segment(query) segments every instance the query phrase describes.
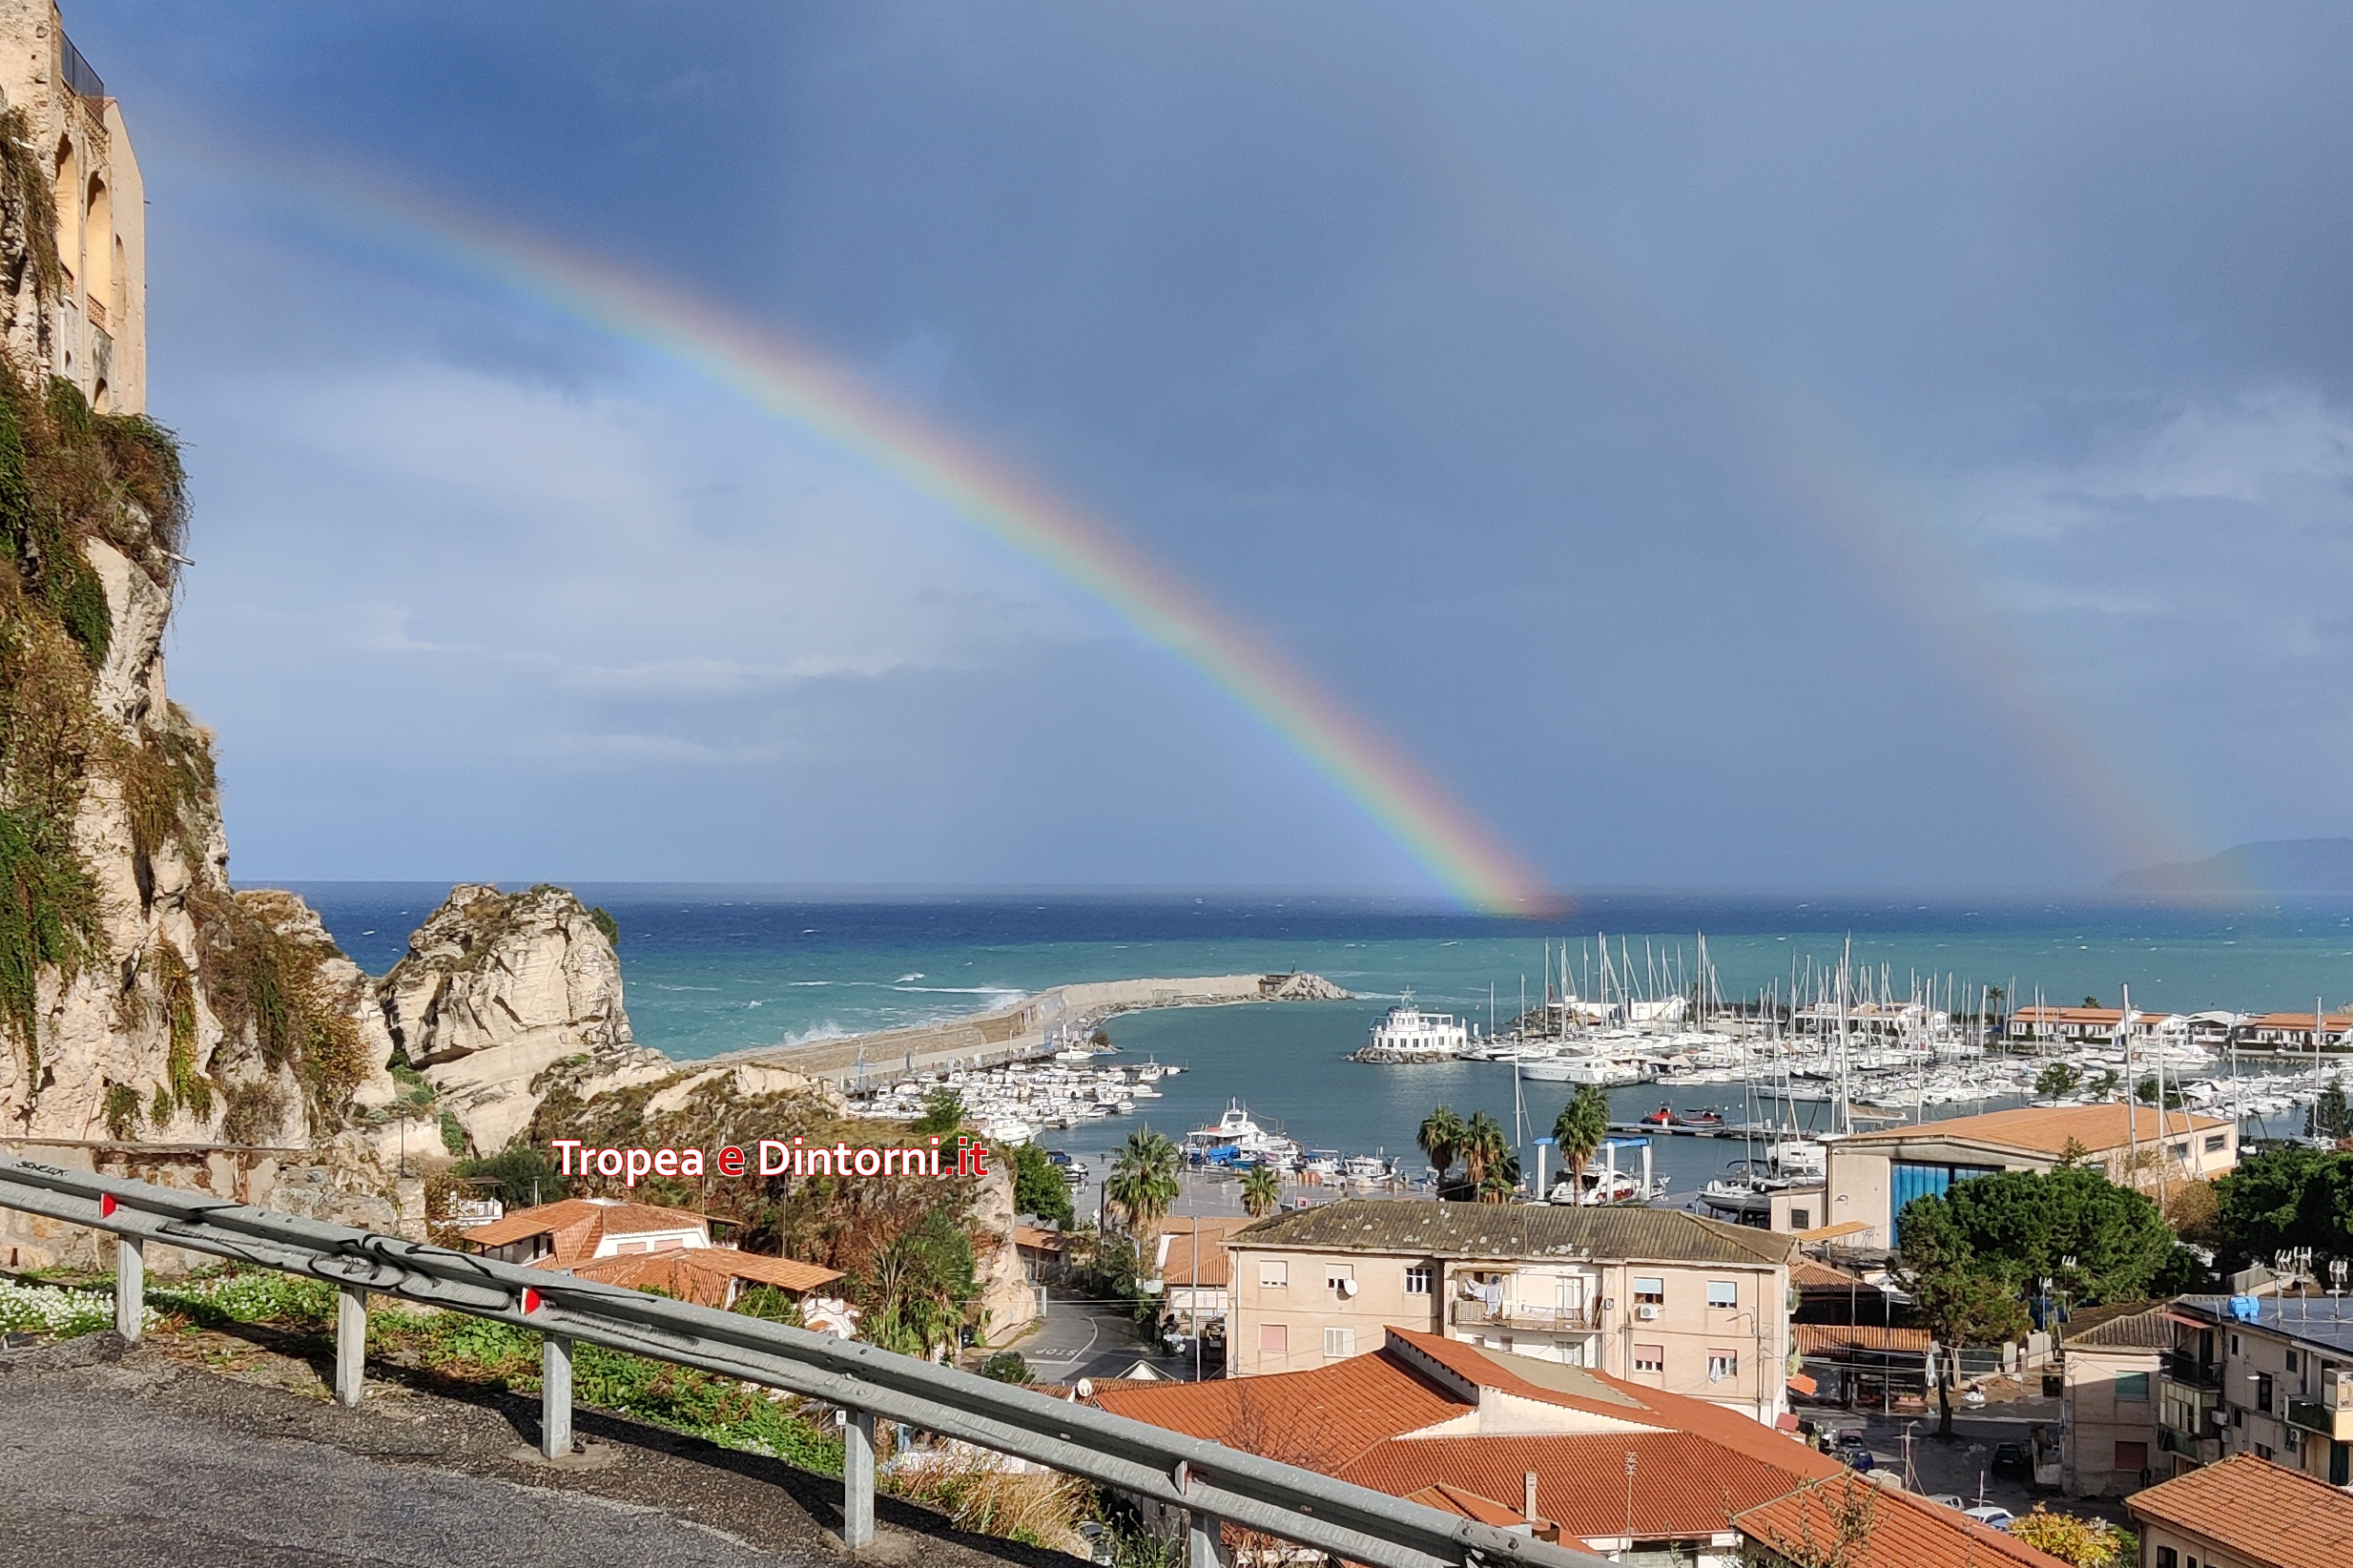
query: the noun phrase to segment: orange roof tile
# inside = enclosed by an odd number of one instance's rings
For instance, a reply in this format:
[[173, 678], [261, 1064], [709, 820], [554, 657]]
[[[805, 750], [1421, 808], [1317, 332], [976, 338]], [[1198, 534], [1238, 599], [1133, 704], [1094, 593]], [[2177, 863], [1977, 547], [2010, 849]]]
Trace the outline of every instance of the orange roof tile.
[[556, 1234], [558, 1256], [586, 1256], [592, 1253], [598, 1237], [691, 1229], [708, 1232], [708, 1217], [690, 1211], [630, 1202], [600, 1203], [580, 1199], [568, 1199], [509, 1212], [500, 1220], [467, 1230], [464, 1243], [477, 1249], [503, 1246], [541, 1234]]
[[[1862, 1283], [1860, 1275], [1809, 1257], [1800, 1256], [1792, 1261], [1790, 1269], [1790, 1282], [1793, 1287], [1834, 1288], [1858, 1288]], [[1861, 1228], [1863, 1222], [1849, 1222]]]
[[[2159, 1135], [2159, 1114], [2153, 1106], [2131, 1107], [2118, 1104], [2066, 1106], [2027, 1106], [1852, 1134], [1838, 1141], [1839, 1148], [1934, 1139], [1977, 1143], [2056, 1156], [2064, 1153], [2071, 1140], [2091, 1153], [2124, 1147], [2136, 1139], [2153, 1143]], [[2178, 1111], [2167, 1111], [2161, 1124], [2165, 1135], [2229, 1127], [2228, 1122]]]
[[2137, 1519], [2154, 1519], [2173, 1528], [2205, 1537], [2234, 1555], [2261, 1564], [2291, 1564], [2298, 1568], [2353, 1568], [2353, 1497], [2319, 1479], [2246, 1454], [2192, 1471], [2128, 1497], [2126, 1507]]
[[1563, 1537], [1587, 1540], [1622, 1538], [1628, 1534], [1627, 1455], [1634, 1455], [1631, 1531], [1637, 1538], [1696, 1537], [1726, 1530], [1733, 1515], [1785, 1493], [1809, 1475], [1840, 1473], [1843, 1467], [1800, 1443], [1749, 1422], [1785, 1452], [1786, 1467], [1686, 1432], [1598, 1433], [1518, 1436], [1408, 1437], [1380, 1442], [1338, 1472], [1338, 1478], [1403, 1496], [1443, 1483], [1485, 1496], [1520, 1489], [1529, 1471], [1538, 1474], [1538, 1511], [1559, 1525]]
[[1330, 1474], [1372, 1444], [1462, 1416], [1476, 1407], [1446, 1393], [1393, 1358], [1375, 1351], [1302, 1372], [1194, 1383], [1137, 1384], [1116, 1388], [1097, 1382], [1092, 1402], [1108, 1412]]
[[1017, 1224], [1014, 1229], [1014, 1239], [1016, 1247], [1046, 1251], [1061, 1251], [1065, 1244], [1062, 1231], [1034, 1226]]
[[671, 1248], [660, 1252], [625, 1254], [565, 1266], [552, 1257], [541, 1259], [533, 1266], [634, 1289], [653, 1286], [681, 1300], [720, 1308], [730, 1305], [731, 1282], [740, 1280], [805, 1293], [842, 1278], [841, 1272], [793, 1259], [748, 1253], [734, 1248]]
[[1891, 1328], [1869, 1325], [1793, 1324], [1791, 1330], [1793, 1344], [1801, 1355], [1826, 1355], [1844, 1349], [1926, 1355], [1932, 1342], [1927, 1331], [1914, 1328]]
[[1839, 1541], [1838, 1513], [1851, 1508], [1862, 1528], [1852, 1552], [1840, 1559], [1856, 1568], [2064, 1568], [2061, 1560], [1951, 1510], [1889, 1487], [1878, 1487], [1850, 1474], [1826, 1482], [1811, 1484], [1739, 1515], [1734, 1523], [1744, 1536], [1778, 1555], [1798, 1561], [1816, 1561]]
[[1504, 1528], [1534, 1523], [1540, 1532], [1553, 1528], [1553, 1522], [1540, 1518], [1531, 1522], [1517, 1508], [1446, 1483], [1437, 1483], [1408, 1496], [1405, 1500], [1455, 1514], [1465, 1518]]

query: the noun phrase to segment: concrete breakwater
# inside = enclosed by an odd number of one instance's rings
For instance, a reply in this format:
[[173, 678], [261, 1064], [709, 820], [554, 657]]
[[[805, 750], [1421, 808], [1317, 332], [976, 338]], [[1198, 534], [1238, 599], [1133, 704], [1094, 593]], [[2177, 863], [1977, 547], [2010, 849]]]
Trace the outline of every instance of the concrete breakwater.
[[993, 1064], [1042, 1055], [1054, 1036], [1084, 1032], [1115, 1014], [1154, 1007], [1217, 1005], [1268, 1001], [1351, 1000], [1351, 994], [1314, 974], [1291, 973], [1132, 980], [1057, 985], [997, 1009], [926, 1024], [729, 1053], [715, 1062], [752, 1062], [847, 1086], [856, 1085], [862, 1070], [869, 1083], [906, 1072], [936, 1071], [943, 1067]]

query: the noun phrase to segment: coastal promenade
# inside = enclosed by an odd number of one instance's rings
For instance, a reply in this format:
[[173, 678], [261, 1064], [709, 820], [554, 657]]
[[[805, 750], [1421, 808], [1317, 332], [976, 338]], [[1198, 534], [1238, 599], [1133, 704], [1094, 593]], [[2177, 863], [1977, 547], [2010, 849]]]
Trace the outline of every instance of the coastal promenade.
[[1055, 1036], [1081, 1036], [1114, 1014], [1157, 1007], [1220, 1005], [1268, 1001], [1348, 1000], [1349, 994], [1317, 976], [1303, 973], [1249, 974], [1077, 983], [1052, 987], [998, 1009], [920, 1025], [730, 1053], [713, 1061], [773, 1066], [847, 1086], [857, 1085], [862, 1071], [870, 1083], [879, 1077], [948, 1067], [996, 1064], [1045, 1053]]

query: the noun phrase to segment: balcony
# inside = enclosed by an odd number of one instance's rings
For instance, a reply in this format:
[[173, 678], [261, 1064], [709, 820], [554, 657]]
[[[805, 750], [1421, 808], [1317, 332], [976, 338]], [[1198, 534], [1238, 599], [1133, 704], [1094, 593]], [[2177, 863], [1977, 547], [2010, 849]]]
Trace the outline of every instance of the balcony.
[[2334, 1409], [2322, 1401], [2289, 1398], [2286, 1402], [2286, 1417], [2289, 1424], [2341, 1442], [2353, 1441], [2353, 1408]]
[[2221, 1439], [2218, 1436], [2196, 1436], [2170, 1426], [2161, 1426], [2157, 1429], [2159, 1450], [2201, 1465], [2217, 1462], [2221, 1458]]
[[2220, 1391], [2222, 1384], [2222, 1368], [2219, 1362], [2202, 1361], [2193, 1352], [2177, 1350], [2165, 1352], [2162, 1361], [2163, 1376], [2180, 1386], [2202, 1391]]
[[1593, 1306], [1561, 1307], [1508, 1302], [1495, 1308], [1478, 1299], [1465, 1298], [1455, 1301], [1452, 1321], [1458, 1327], [1496, 1327], [1518, 1331], [1566, 1333], [1591, 1331], [1599, 1327], [1599, 1310]]

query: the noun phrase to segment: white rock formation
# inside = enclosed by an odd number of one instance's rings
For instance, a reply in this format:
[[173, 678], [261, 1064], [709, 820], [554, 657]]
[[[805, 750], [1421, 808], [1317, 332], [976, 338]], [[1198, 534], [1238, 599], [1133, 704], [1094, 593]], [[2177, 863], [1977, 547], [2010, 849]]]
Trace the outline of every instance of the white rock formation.
[[412, 937], [407, 954], [379, 984], [378, 995], [395, 1044], [407, 1062], [422, 1072], [480, 1153], [496, 1152], [526, 1125], [539, 1101], [532, 1083], [547, 1069], [570, 1058], [587, 1057], [594, 1069], [619, 1069], [638, 1058], [624, 1007], [620, 964], [612, 944], [587, 909], [568, 891], [544, 886], [510, 896], [490, 885], [460, 884]]

